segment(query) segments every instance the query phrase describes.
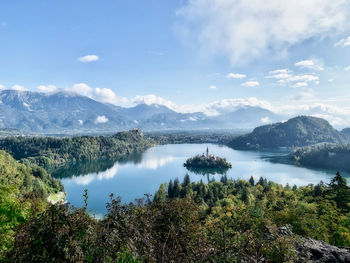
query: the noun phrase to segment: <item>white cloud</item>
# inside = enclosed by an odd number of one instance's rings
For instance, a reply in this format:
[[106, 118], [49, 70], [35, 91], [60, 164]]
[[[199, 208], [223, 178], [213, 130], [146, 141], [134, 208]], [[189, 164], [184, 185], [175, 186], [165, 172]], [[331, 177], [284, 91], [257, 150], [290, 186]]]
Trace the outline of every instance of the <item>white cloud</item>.
[[88, 55], [80, 57], [79, 56], [78, 61], [79, 61], [83, 63], [86, 63], [95, 61], [99, 60], [99, 57], [96, 55]]
[[285, 51], [290, 47], [307, 39], [314, 38], [321, 38], [333, 35], [336, 33], [345, 31], [348, 27], [348, 1], [342, 0], [295, 0], [291, 1], [269, 0], [264, 1], [254, 0], [191, 0], [186, 2], [176, 13], [179, 18], [177, 29], [188, 43], [194, 43], [194, 47], [207, 55], [225, 55], [229, 57], [232, 64], [240, 64], [266, 54], [275, 52], [279, 54]]
[[41, 85], [37, 87], [37, 91], [38, 90], [42, 92], [53, 92], [57, 90], [57, 87], [54, 85]]
[[319, 77], [314, 75], [310, 75], [306, 74], [307, 75], [296, 75], [289, 78], [288, 79], [288, 80], [294, 82], [292, 81], [305, 82], [309, 82], [313, 81], [317, 82], [319, 79]]
[[211, 90], [216, 90], [218, 88], [216, 86], [212, 85], [208, 88]]
[[111, 89], [105, 88], [95, 88], [93, 91], [93, 98], [99, 101], [111, 103], [115, 103], [116, 101], [117, 96], [116, 95]]
[[25, 91], [26, 90], [23, 86], [19, 85], [15, 84], [17, 85], [13, 85], [11, 89], [14, 90], [21, 91]]
[[153, 104], [157, 104], [166, 106], [171, 109], [176, 110], [178, 106], [174, 103], [161, 97], [159, 97], [153, 94], [148, 94], [150, 95], [139, 96], [141, 95], [136, 96], [130, 100], [131, 103], [136, 104], [143, 103], [149, 105]]
[[168, 156], [163, 157], [159, 158], [159, 157], [152, 156], [152, 154], [148, 154], [150, 155], [144, 155], [141, 162], [136, 166], [139, 168], [143, 168], [155, 170], [156, 169], [159, 167], [161, 167], [168, 163], [173, 161], [174, 159], [174, 157]]
[[5, 90], [7, 88], [3, 85], [0, 85], [0, 90]]
[[316, 70], [320, 70], [321, 71], [325, 69], [320, 61], [312, 60], [303, 60], [293, 64], [297, 67], [303, 68]]
[[255, 87], [259, 86], [259, 82], [257, 81], [249, 81], [242, 83], [241, 86], [248, 87]]
[[89, 184], [93, 181], [97, 179], [98, 181], [112, 179], [118, 172], [119, 168], [119, 164], [117, 162], [114, 166], [109, 169], [108, 169], [105, 171], [97, 173], [98, 174], [93, 173], [82, 176], [73, 176], [72, 179], [76, 184], [81, 185], [87, 185]]
[[277, 74], [266, 76], [266, 78], [283, 79], [287, 79], [291, 77], [292, 77], [292, 75], [288, 73], [278, 73], [280, 74]]
[[350, 66], [348, 66], [344, 68], [345, 71], [349, 71], [350, 70]]
[[341, 117], [328, 114], [313, 114], [310, 116], [312, 116], [324, 119], [328, 121], [332, 126], [339, 127], [345, 127], [349, 125], [349, 121]]
[[76, 83], [78, 84], [74, 84], [72, 88], [71, 87], [70, 91], [86, 96], [90, 95], [93, 90], [91, 87], [84, 83]]
[[344, 46], [342, 47], [350, 46], [350, 36], [349, 36], [346, 38], [342, 39], [333, 45], [336, 47], [337, 46]]
[[246, 76], [245, 74], [235, 73], [230, 73], [226, 75], [226, 79], [227, 78], [242, 79], [247, 77]]
[[81, 125], [83, 125], [84, 121], [82, 120], [78, 120], [78, 124]]
[[108, 118], [103, 115], [99, 116], [98, 116], [95, 121], [96, 124], [107, 123], [109, 121]]
[[[295, 84], [292, 84], [292, 87], [296, 88], [300, 87], [304, 87], [308, 86], [308, 82], [312, 82], [316, 84], [319, 84], [319, 76], [318, 76], [314, 74], [294, 75], [293, 71], [288, 69], [279, 69], [271, 71], [270, 71], [268, 75], [264, 78], [276, 79], [278, 84], [283, 85], [290, 84], [296, 82]], [[314, 67], [320, 69], [320, 64], [316, 64], [315, 62], [305, 61], [301, 61], [295, 64], [296, 65], [300, 67]]]
[[270, 76], [271, 75], [280, 74], [288, 74], [293, 72], [293, 71], [287, 68], [283, 68], [285, 69], [278, 69], [271, 71], [269, 71]]
[[208, 115], [213, 116], [217, 115], [221, 112], [230, 112], [245, 106], [255, 106], [260, 107], [271, 110], [272, 108], [271, 104], [266, 101], [259, 100], [255, 97], [244, 99], [224, 99], [219, 101], [215, 101], [210, 103], [198, 104], [192, 104], [178, 105], [173, 102], [157, 96], [152, 94], [144, 96], [137, 96], [133, 98], [128, 100], [125, 104], [118, 104], [121, 106], [133, 106], [140, 103], [145, 103], [149, 105], [156, 104], [163, 105], [177, 112], [184, 113], [202, 112]]
[[269, 117], [263, 117], [263, 119], [262, 117], [260, 121], [265, 124], [268, 123], [272, 122], [271, 121]]
[[297, 88], [306, 87], [308, 86], [308, 83], [306, 82], [298, 82], [293, 85], [292, 86], [293, 88]]

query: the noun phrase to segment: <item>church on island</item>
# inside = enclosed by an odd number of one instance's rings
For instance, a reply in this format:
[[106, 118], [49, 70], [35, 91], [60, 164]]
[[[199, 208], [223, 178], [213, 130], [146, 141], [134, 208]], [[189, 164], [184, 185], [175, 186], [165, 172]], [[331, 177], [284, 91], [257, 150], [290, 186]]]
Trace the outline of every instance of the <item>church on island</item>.
[[232, 168], [232, 167], [231, 163], [227, 162], [226, 158], [223, 158], [209, 154], [209, 150], [207, 146], [206, 153], [201, 155], [200, 155], [187, 159], [185, 163], [184, 164], [185, 167], [192, 168]]

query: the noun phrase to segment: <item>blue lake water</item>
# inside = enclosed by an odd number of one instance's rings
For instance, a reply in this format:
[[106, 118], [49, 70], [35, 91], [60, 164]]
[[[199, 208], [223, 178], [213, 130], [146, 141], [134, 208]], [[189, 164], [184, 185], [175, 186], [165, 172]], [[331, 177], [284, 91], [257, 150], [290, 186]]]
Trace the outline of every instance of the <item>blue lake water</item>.
[[[56, 173], [61, 179], [65, 187], [67, 201], [77, 207], [83, 206], [83, 197], [84, 189], [88, 189], [88, 209], [97, 216], [101, 216], [106, 213], [105, 205], [109, 200], [110, 193], [121, 196], [123, 202], [131, 202], [138, 198], [143, 198], [145, 193], [154, 194], [162, 183], [167, 183], [171, 179], [179, 178], [181, 183], [186, 173], [190, 174], [191, 181], [207, 181], [207, 177], [187, 171], [183, 164], [187, 158], [191, 157], [197, 154], [202, 154], [208, 146], [210, 154], [225, 157], [228, 161], [232, 163], [232, 168], [226, 172], [228, 178], [248, 180], [252, 175], [256, 181], [261, 177], [282, 184], [299, 185], [315, 184], [322, 180], [327, 183], [334, 176], [335, 171], [316, 170], [298, 167], [293, 165], [269, 162], [268, 157], [282, 155], [286, 153], [274, 152], [240, 151], [234, 150], [228, 147], [212, 144], [178, 144], [176, 145], [164, 145], [151, 148], [140, 154], [132, 156], [125, 160], [118, 161], [95, 167], [95, 172], [89, 172], [89, 168], [84, 170], [86, 164], [80, 164], [68, 172], [63, 170]], [[209, 177], [220, 181], [221, 175], [217, 174]]]

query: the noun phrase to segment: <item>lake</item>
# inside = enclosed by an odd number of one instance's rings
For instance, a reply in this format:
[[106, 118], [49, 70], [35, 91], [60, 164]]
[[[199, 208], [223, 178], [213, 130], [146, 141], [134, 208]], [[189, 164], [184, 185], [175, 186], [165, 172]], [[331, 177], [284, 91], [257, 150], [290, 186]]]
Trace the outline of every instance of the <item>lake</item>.
[[[109, 200], [109, 195], [113, 193], [120, 196], [124, 202], [132, 202], [136, 198], [143, 198], [145, 193], [154, 194], [162, 183], [167, 183], [171, 179], [179, 178], [181, 183], [186, 173], [190, 174], [191, 181], [208, 180], [207, 176], [187, 171], [183, 164], [187, 158], [204, 153], [208, 146], [210, 154], [226, 158], [232, 164], [232, 168], [226, 172], [228, 178], [248, 180], [252, 175], [256, 181], [261, 177], [281, 184], [298, 185], [316, 184], [320, 181], [328, 182], [335, 175], [335, 171], [316, 170], [298, 167], [293, 165], [270, 162], [269, 157], [285, 155], [287, 153], [277, 152], [237, 151], [225, 146], [213, 144], [172, 144], [152, 147], [144, 152], [118, 161], [98, 161], [91, 163], [82, 163], [66, 168], [62, 168], [54, 172], [53, 175], [60, 178], [65, 187], [67, 201], [77, 207], [82, 207], [84, 189], [88, 189], [88, 210], [98, 217], [106, 213], [105, 205]], [[209, 175], [210, 179], [220, 180], [221, 174]]]

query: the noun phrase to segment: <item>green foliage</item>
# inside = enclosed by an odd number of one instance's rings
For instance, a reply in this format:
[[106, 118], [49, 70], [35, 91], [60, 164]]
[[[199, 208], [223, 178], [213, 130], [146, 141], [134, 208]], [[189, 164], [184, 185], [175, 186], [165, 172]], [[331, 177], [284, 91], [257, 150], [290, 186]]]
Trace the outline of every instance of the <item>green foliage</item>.
[[41, 168], [36, 166], [30, 166], [18, 163], [8, 154], [3, 151], [0, 151], [0, 262], [3, 255], [12, 247], [13, 241], [13, 237], [16, 227], [23, 223], [28, 219], [29, 215], [45, 207], [45, 199], [49, 193], [54, 193], [63, 189], [63, 187], [58, 180], [54, 179]]
[[291, 158], [299, 165], [320, 168], [340, 170], [347, 172], [350, 172], [349, 159], [350, 161], [350, 144], [346, 145], [325, 143], [324, 143], [298, 148], [291, 154]]
[[209, 157], [197, 155], [197, 156], [187, 159], [185, 163], [184, 164], [185, 167], [202, 168], [215, 168], [219, 169], [232, 168], [232, 166], [225, 158], [210, 156]]
[[[210, 182], [207, 186], [202, 182], [177, 184], [176, 189], [185, 189], [180, 191], [174, 191], [173, 185], [171, 194], [168, 189], [167, 198], [176, 198], [189, 197], [205, 208], [206, 214], [212, 216], [213, 211], [217, 209], [221, 210], [229, 204], [236, 209], [238, 207], [244, 207], [243, 211], [253, 211], [263, 216], [265, 221], [265, 219], [278, 226], [290, 225], [295, 233], [303, 236], [307, 236], [311, 237], [338, 245], [350, 246], [350, 227], [349, 223], [350, 217], [349, 211], [350, 195], [350, 188], [346, 185], [346, 181], [338, 172], [328, 186], [322, 182], [315, 186], [311, 185], [291, 188], [288, 184], [284, 187], [275, 183], [267, 181], [261, 177], [255, 185], [251, 178], [248, 183], [244, 180], [233, 180], [222, 177], [220, 182]], [[248, 218], [243, 220], [249, 222]]]
[[208, 131], [200, 130], [202, 131], [173, 131], [165, 132], [167, 131], [149, 133], [145, 135], [153, 140], [162, 145], [167, 144], [179, 144], [194, 143], [198, 144], [207, 143], [225, 143], [240, 134], [231, 130], [227, 131], [222, 131], [218, 132]]
[[324, 142], [331, 143], [337, 143], [342, 144], [348, 142], [348, 138], [344, 135], [332, 127], [326, 120], [319, 118], [308, 116], [299, 116], [282, 123], [277, 123], [261, 126], [254, 129], [250, 134], [239, 136], [231, 140], [226, 144], [236, 149], [270, 149], [284, 147], [300, 147]]
[[345, 179], [341, 177], [340, 173], [338, 171], [336, 175], [333, 179], [332, 179], [329, 185], [329, 192], [331, 196], [331, 197], [335, 202], [339, 208], [346, 212], [350, 212], [350, 205], [349, 207], [350, 201], [350, 189], [347, 185], [347, 183]]
[[138, 131], [130, 131], [128, 132], [120, 132], [110, 137], [102, 136], [84, 136], [60, 138], [52, 137], [8, 137], [0, 140], [0, 148], [11, 154], [15, 159], [20, 160], [24, 163], [34, 163], [40, 166], [45, 167], [61, 165], [67, 162], [88, 161], [99, 159], [113, 159], [145, 149], [151, 146], [152, 142], [144, 137]]
[[[102, 220], [97, 220], [89, 216], [85, 207], [77, 209], [65, 204], [52, 205], [43, 212], [23, 216], [19, 214], [12, 216], [22, 223], [15, 233], [15, 242], [11, 250], [7, 250], [7, 262], [170, 262], [297, 262], [295, 251], [299, 238], [290, 232], [290, 228], [298, 235], [322, 240], [338, 246], [350, 246], [350, 219], [346, 202], [342, 202], [342, 198], [348, 194], [349, 188], [339, 172], [328, 185], [323, 183], [298, 187], [283, 186], [260, 178], [256, 184], [253, 180], [233, 180], [223, 176], [219, 182], [212, 181], [207, 184], [201, 182], [191, 182], [189, 176], [185, 176], [182, 183], [177, 179], [161, 185], [152, 202], [148, 194], [145, 199], [138, 199], [135, 203], [123, 204], [119, 197], [110, 196], [110, 201], [107, 205], [107, 213]], [[10, 211], [21, 205], [13, 200]], [[87, 192], [83, 196], [87, 201]]]
[[93, 248], [95, 247], [95, 227], [96, 221], [87, 214], [84, 209], [76, 209], [70, 210], [68, 205], [51, 205], [47, 210], [30, 219], [28, 222], [21, 227], [15, 237], [15, 244], [9, 255], [12, 262], [94, 262]]

